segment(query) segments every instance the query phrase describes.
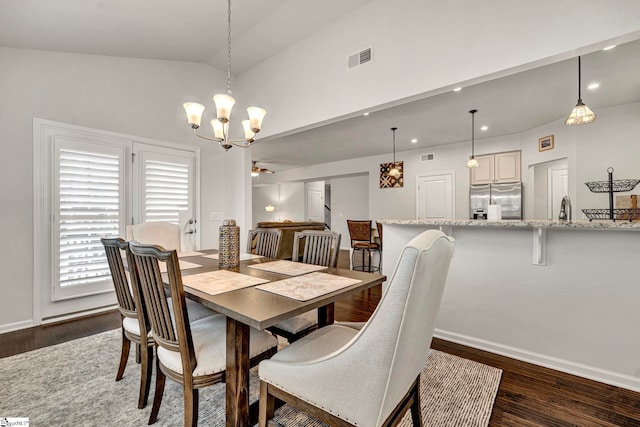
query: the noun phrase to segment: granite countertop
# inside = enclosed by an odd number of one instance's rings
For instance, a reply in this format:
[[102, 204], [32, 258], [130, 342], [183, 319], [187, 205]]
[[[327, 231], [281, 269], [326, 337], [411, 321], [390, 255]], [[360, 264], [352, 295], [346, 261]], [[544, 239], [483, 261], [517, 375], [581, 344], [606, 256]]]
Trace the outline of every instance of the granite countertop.
[[451, 220], [411, 219], [380, 219], [381, 224], [396, 225], [415, 225], [438, 226], [467, 227], [503, 228], [520, 229], [546, 228], [561, 229], [623, 230], [640, 231], [640, 222], [632, 222], [623, 220], [613, 221], [589, 221], [585, 220], [571, 221], [529, 220], [501, 220], [497, 221], [461, 219]]

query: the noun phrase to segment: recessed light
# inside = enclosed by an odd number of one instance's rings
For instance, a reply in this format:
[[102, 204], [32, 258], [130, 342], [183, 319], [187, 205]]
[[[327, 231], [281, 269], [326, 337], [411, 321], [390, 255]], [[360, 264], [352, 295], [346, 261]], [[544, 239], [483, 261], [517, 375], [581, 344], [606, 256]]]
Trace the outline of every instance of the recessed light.
[[454, 92], [458, 92], [462, 90], [462, 87], [457, 87], [453, 89]]
[[367, 116], [371, 113], [368, 112], [366, 112], [361, 115], [366, 116]]
[[414, 138], [412, 140], [411, 138], [411, 143], [415, 143], [414, 144], [418, 142], [418, 139]]
[[616, 47], [616, 45], [609, 45], [611, 46], [607, 46], [602, 49], [603, 51], [607, 51], [612, 49]]
[[600, 84], [601, 83], [596, 82], [589, 84], [586, 89], [593, 90], [597, 89], [600, 85]]
[[485, 125], [481, 127], [480, 130], [482, 131], [486, 131], [488, 130], [488, 126]]

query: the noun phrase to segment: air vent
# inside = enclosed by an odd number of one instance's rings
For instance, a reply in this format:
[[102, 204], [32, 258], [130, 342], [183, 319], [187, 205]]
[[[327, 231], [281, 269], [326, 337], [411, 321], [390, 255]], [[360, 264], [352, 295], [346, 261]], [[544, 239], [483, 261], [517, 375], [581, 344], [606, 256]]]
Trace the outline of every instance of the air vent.
[[423, 162], [430, 161], [435, 159], [435, 154], [433, 153], [428, 153], [426, 154], [422, 154], [420, 157], [420, 161]]
[[361, 66], [372, 61], [372, 46], [353, 54], [348, 57], [347, 69], [350, 70]]

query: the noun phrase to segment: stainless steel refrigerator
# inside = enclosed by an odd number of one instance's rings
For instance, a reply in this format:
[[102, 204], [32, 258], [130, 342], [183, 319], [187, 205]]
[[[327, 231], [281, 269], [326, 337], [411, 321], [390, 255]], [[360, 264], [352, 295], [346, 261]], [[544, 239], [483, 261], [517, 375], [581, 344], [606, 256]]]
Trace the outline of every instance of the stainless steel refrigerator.
[[502, 219], [522, 220], [522, 182], [517, 183], [499, 184], [473, 185], [470, 188], [470, 219], [486, 219], [488, 211], [489, 204], [502, 205]]

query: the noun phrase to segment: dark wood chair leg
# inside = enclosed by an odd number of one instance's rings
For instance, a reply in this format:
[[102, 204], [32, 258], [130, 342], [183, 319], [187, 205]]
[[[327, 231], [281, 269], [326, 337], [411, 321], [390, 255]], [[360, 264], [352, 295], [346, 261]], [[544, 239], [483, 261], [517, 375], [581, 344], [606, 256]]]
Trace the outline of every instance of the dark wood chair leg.
[[275, 408], [275, 396], [268, 394], [268, 383], [262, 381], [260, 382], [259, 413], [259, 427], [267, 427], [269, 424], [269, 420], [273, 419]]
[[190, 385], [186, 384], [184, 386], [184, 427], [197, 427], [198, 416], [199, 400], [199, 390], [192, 388]]
[[423, 425], [421, 406], [420, 393], [420, 377], [419, 375], [414, 388], [413, 395], [413, 401], [411, 405], [411, 411], [413, 423], [413, 427], [422, 427]]
[[146, 350], [143, 346], [141, 351], [142, 356], [140, 387], [138, 406], [139, 410], [140, 409], [144, 408], [147, 404], [150, 387], [152, 373], [153, 367], [153, 347], [148, 347], [147, 345]]
[[[154, 400], [148, 424], [150, 425], [156, 423], [158, 415], [163, 396], [166, 378], [165, 374], [161, 371], [157, 357], [156, 358], [156, 384], [154, 396]], [[156, 352], [157, 354], [157, 347]]]
[[136, 345], [136, 363], [139, 364], [141, 363], [142, 359], [141, 349], [141, 345], [138, 343]]
[[120, 381], [122, 379], [126, 366], [129, 354], [131, 341], [127, 338], [124, 332], [124, 329], [122, 329], [122, 340], [121, 357], [118, 370], [116, 377], [116, 381]]

